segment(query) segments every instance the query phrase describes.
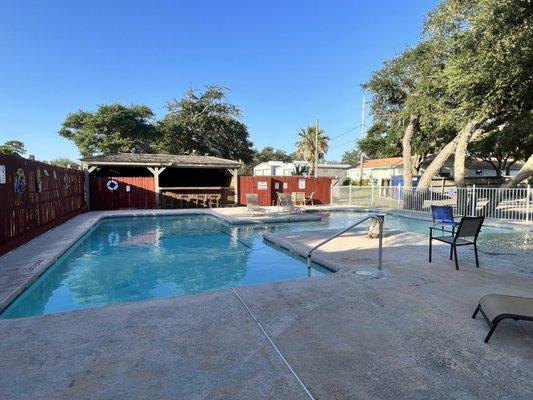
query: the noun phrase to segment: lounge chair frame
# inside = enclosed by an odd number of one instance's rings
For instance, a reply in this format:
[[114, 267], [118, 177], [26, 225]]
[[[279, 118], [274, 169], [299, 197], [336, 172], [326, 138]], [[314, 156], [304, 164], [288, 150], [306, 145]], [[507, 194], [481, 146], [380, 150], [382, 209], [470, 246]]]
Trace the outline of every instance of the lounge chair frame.
[[245, 213], [249, 214], [252, 218], [254, 215], [254, 213], [261, 215], [265, 215], [269, 213], [269, 210], [264, 208], [260, 207], [259, 203], [259, 199], [257, 194], [245, 194], [246, 199], [247, 203], [245, 211]]
[[[525, 315], [510, 313], [504, 313], [497, 315], [492, 321], [486, 314], [481, 305], [481, 299], [473, 314], [471, 318], [475, 319], [479, 311], [480, 312], [489, 326], [489, 331], [484, 340], [485, 343], [487, 343], [493, 334], [499, 323], [504, 319], [511, 318], [515, 321], [521, 320], [528, 321], [533, 321], [533, 317]], [[512, 295], [508, 297], [513, 297]]]
[[[462, 246], [473, 245], [476, 263], [476, 267], [479, 268], [479, 261], [477, 249], [477, 238], [483, 224], [484, 216], [476, 217], [466, 217], [466, 216], [461, 219], [456, 231], [444, 231], [453, 234], [450, 236], [433, 236], [433, 230], [438, 229], [442, 231], [445, 230], [433, 227], [429, 227], [430, 231], [429, 240], [429, 262], [432, 263], [432, 241], [435, 240], [451, 245], [450, 254], [450, 260], [454, 259], [455, 263], [455, 269], [459, 270], [457, 254], [457, 247]], [[461, 236], [463, 225], [472, 220], [478, 220], [480, 221], [476, 231], [473, 236], [473, 241], [462, 239], [466, 236]]]

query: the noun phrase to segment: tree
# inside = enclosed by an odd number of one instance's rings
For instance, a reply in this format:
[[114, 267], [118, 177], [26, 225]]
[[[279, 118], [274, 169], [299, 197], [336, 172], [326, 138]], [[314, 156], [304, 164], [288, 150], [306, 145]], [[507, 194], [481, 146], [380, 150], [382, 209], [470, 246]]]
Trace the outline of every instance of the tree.
[[524, 180], [529, 179], [533, 177], [533, 153], [525, 163], [515, 176], [508, 181], [503, 184], [502, 187], [510, 188], [511, 187], [515, 187]]
[[533, 152], [533, 120], [531, 117], [532, 112], [524, 118], [520, 118], [513, 121], [501, 129], [497, 129], [483, 136], [473, 143], [471, 150], [471, 154], [478, 157], [491, 164], [499, 177], [503, 174], [509, 175], [511, 166], [518, 161], [527, 160]]
[[0, 154], [4, 154], [8, 155], [17, 156], [21, 157], [26, 152], [24, 143], [20, 141], [16, 140], [9, 140], [11, 141], [7, 141], [2, 145], [0, 145]]
[[83, 157], [99, 154], [125, 152], [148, 153], [153, 150], [158, 137], [153, 121], [154, 115], [149, 107], [142, 105], [125, 106], [117, 103], [108, 105], [100, 105], [94, 113], [80, 110], [67, 116], [60, 129], [59, 134], [75, 143]]
[[401, 155], [401, 132], [396, 125], [389, 125], [383, 122], [375, 122], [370, 128], [364, 138], [358, 140], [357, 144], [358, 148], [356, 166], [359, 162], [360, 152], [361, 150], [367, 157], [372, 159], [377, 158], [382, 158], [395, 157]]
[[49, 161], [49, 164], [56, 166], [72, 168], [76, 169], [79, 168], [79, 163], [70, 159], [61, 157], [61, 158], [54, 159]]
[[449, 136], [450, 124], [448, 118], [442, 118], [449, 110], [452, 104], [443, 93], [443, 87], [440, 76], [445, 55], [441, 47], [434, 41], [423, 41], [415, 47], [405, 50], [392, 60], [385, 61], [383, 67], [372, 74], [371, 79], [362, 86], [372, 94], [372, 113], [374, 117], [374, 131], [370, 130], [368, 136], [359, 142], [361, 149], [371, 156], [387, 157], [402, 155], [404, 168], [403, 173], [405, 187], [411, 187], [413, 174], [422, 160], [430, 153], [440, 148], [442, 139]]
[[[533, 48], [533, 26], [532, 19], [533, 11], [529, 1], [519, 0], [444, 0], [430, 15], [426, 24], [426, 35], [443, 45], [447, 50], [448, 58], [442, 73], [448, 95], [457, 102], [456, 115], [463, 121], [462, 128], [456, 137], [445, 148], [449, 156], [455, 152], [454, 172], [456, 185], [464, 186], [464, 162], [469, 143], [485, 135], [489, 135], [496, 129], [501, 129], [515, 119], [527, 114], [533, 107], [533, 78], [531, 71]], [[424, 186], [432, 180], [427, 175], [439, 169], [446, 157], [437, 157], [422, 178]]]
[[[316, 158], [321, 159], [328, 149], [329, 138], [325, 134], [323, 129], [319, 129], [318, 134], [318, 140], [316, 137], [317, 135], [316, 126], [310, 124], [307, 128], [303, 128], [299, 131], [298, 136], [299, 138], [296, 144], [296, 151], [295, 153], [297, 157], [301, 158], [309, 163], [311, 172], [316, 176]], [[317, 155], [317, 150], [318, 152], [318, 158]]]
[[158, 145], [159, 151], [176, 154], [187, 154], [192, 153], [207, 154], [235, 160], [240, 160], [245, 163], [251, 162], [254, 154], [246, 125], [240, 120], [241, 112], [238, 107], [228, 102], [226, 98], [226, 89], [215, 86], [207, 86], [205, 90], [199, 93], [193, 89], [189, 89], [182, 99], [170, 101], [167, 105], [167, 113], [157, 125], [162, 133], [162, 139]]
[[359, 150], [355, 149], [347, 151], [342, 155], [341, 161], [342, 163], [347, 164], [353, 165], [357, 165], [359, 161], [359, 154], [360, 154]]

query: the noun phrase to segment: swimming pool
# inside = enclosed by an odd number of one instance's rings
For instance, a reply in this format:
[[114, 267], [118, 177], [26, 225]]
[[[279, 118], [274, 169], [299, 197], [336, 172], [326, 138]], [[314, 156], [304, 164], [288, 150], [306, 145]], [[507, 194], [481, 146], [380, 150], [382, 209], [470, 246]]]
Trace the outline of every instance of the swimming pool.
[[211, 290], [277, 281], [324, 275], [328, 271], [315, 264], [309, 272], [303, 259], [274, 247], [263, 241], [260, 230], [235, 228], [214, 217], [202, 215], [172, 216], [104, 219], [62, 256], [3, 312], [0, 318], [18, 318], [148, 299], [206, 292]]
[[[211, 216], [201, 215], [109, 218], [103, 220], [63, 255], [1, 314], [0, 318], [18, 318], [148, 299], [198, 293], [225, 288], [324, 275], [328, 271], [315, 264], [309, 272], [301, 258], [266, 243], [261, 236], [268, 231], [303, 231], [336, 228], [343, 228], [367, 215], [357, 211], [322, 212], [322, 221], [233, 226]], [[533, 248], [529, 232], [502, 228], [483, 227], [479, 240], [480, 250], [517, 251], [529, 251]], [[388, 214], [385, 219], [385, 228], [415, 232], [427, 235], [430, 222]]]

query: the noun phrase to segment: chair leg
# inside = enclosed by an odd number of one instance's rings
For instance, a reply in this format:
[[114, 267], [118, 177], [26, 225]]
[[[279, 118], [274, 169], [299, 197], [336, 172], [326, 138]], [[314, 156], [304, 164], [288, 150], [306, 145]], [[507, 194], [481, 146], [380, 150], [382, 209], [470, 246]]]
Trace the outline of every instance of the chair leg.
[[457, 250], [456, 246], [452, 246], [453, 248], [454, 255], [455, 267], [456, 270], [459, 270], [458, 263], [457, 254]]
[[481, 306], [479, 303], [478, 305], [474, 312], [472, 316], [473, 319], [475, 319], [477, 315], [481, 308]]
[[474, 251], [475, 255], [476, 267], [479, 268], [479, 262], [478, 257], [477, 246], [475, 242], [474, 245]]
[[429, 243], [429, 263], [433, 262], [432, 261], [432, 237], [430, 234]]
[[484, 340], [485, 343], [488, 343], [489, 340], [492, 335], [497, 327], [500, 321], [499, 319], [498, 319], [493, 322], [489, 331]]
[[450, 260], [453, 260], [453, 246], [451, 246], [450, 249], [450, 254], [449, 256]]

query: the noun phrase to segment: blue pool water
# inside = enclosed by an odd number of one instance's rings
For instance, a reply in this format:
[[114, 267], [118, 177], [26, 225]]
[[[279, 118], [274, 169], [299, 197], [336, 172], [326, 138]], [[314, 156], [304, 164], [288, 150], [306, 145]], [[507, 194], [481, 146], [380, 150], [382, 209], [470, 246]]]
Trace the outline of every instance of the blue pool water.
[[[232, 287], [324, 275], [328, 272], [316, 264], [309, 272], [302, 259], [268, 244], [261, 238], [265, 231], [306, 231], [320, 229], [343, 228], [365, 216], [363, 213], [351, 211], [322, 212], [322, 221], [272, 224], [257, 226], [232, 226], [213, 217], [201, 215], [104, 219], [70, 249], [6, 309], [0, 318], [17, 318], [147, 299], [191, 294]], [[484, 227], [479, 238], [480, 250], [498, 249], [498, 251], [520, 250], [529, 251], [533, 247], [528, 232], [499, 228]], [[385, 228], [389, 228], [427, 234], [429, 222], [409, 218], [387, 215], [385, 219]]]
[[234, 228], [213, 217], [194, 216], [139, 218], [114, 218], [104, 220], [66, 253], [33, 284], [12, 303], [0, 317], [5, 318], [17, 318], [140, 300], [206, 292], [210, 290], [292, 279], [323, 275], [327, 271], [315, 264], [310, 272], [302, 259], [267, 244], [263, 241], [260, 230]]

